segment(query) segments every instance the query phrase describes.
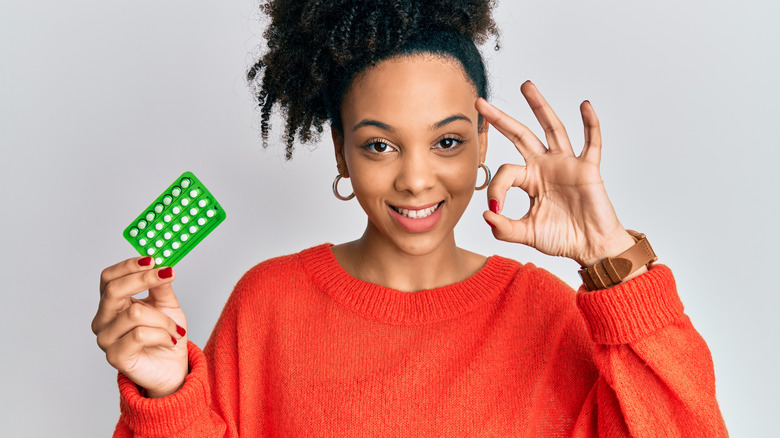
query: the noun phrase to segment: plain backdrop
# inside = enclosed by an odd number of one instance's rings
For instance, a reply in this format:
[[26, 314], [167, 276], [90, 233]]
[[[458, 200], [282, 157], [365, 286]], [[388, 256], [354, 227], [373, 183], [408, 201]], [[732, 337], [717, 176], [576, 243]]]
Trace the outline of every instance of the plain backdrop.
[[[296, 252], [322, 242], [338, 243], [359, 237], [367, 220], [356, 201], [340, 202], [330, 192], [336, 168], [329, 136], [319, 144], [300, 148], [291, 162], [285, 162], [280, 147], [281, 124], [275, 119], [271, 148], [261, 150], [256, 107], [242, 78], [261, 42], [262, 29], [255, 0], [133, 0], [7, 1], [0, 2], [0, 219], [0, 435], [10, 437], [62, 436], [101, 437], [110, 435], [119, 414], [116, 375], [97, 346], [89, 326], [98, 302], [98, 275], [103, 268], [135, 254], [120, 232], [179, 174], [188, 169], [201, 178], [227, 211], [227, 220], [178, 266], [175, 289], [188, 318], [190, 339], [203, 346], [235, 282], [251, 266], [270, 257]], [[500, 52], [493, 50], [493, 39], [483, 46], [492, 82], [492, 102], [543, 135], [518, 89], [523, 80], [533, 80], [565, 124], [578, 152], [584, 139], [578, 105], [589, 98], [601, 121], [604, 139], [602, 173], [611, 199], [624, 226], [646, 232], [661, 261], [673, 269], [686, 311], [712, 350], [721, 409], [732, 436], [764, 436], [777, 430], [778, 394], [778, 269], [780, 157], [777, 126], [780, 114], [779, 4], [775, 1], [502, 1], [494, 14], [502, 31]], [[545, 256], [528, 247], [496, 241], [480, 215], [487, 205], [484, 192], [477, 192], [456, 231], [459, 245], [484, 254], [499, 254], [545, 267], [575, 287], [579, 285], [575, 262]], [[523, 162], [513, 145], [492, 129], [487, 163], [494, 171], [504, 162]], [[519, 190], [509, 196], [508, 215], [521, 217], [529, 201]]]

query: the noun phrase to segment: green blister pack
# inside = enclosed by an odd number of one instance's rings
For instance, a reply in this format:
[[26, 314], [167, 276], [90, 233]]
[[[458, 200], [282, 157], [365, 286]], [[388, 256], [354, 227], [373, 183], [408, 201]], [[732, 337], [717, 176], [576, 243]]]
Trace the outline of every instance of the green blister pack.
[[225, 212], [217, 201], [199, 179], [192, 172], [184, 172], [133, 221], [123, 232], [124, 237], [141, 255], [154, 257], [155, 265], [172, 267], [182, 259], [224, 220], [226, 216]]

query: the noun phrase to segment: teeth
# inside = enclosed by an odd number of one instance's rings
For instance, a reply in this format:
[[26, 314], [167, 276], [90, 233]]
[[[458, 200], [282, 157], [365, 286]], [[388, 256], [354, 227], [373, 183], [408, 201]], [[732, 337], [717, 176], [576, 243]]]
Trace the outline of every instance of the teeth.
[[429, 216], [435, 212], [439, 206], [439, 204], [430, 207], [425, 209], [417, 210], [412, 210], [400, 208], [393, 208], [402, 215], [408, 218], [415, 219], [419, 219], [424, 218]]

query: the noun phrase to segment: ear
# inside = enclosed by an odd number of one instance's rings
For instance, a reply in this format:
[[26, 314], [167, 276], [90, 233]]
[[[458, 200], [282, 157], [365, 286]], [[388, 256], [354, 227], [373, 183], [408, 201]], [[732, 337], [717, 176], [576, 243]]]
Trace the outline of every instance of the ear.
[[481, 133], [480, 131], [478, 135], [479, 147], [479, 155], [480, 163], [484, 163], [486, 159], [487, 146], [488, 142], [488, 129], [490, 125], [487, 120], [483, 116], [483, 129]]
[[348, 178], [349, 176], [348, 168], [344, 156], [344, 141], [342, 137], [335, 128], [331, 125], [331, 134], [334, 146], [335, 157], [337, 162], [337, 167], [339, 172], [343, 177]]

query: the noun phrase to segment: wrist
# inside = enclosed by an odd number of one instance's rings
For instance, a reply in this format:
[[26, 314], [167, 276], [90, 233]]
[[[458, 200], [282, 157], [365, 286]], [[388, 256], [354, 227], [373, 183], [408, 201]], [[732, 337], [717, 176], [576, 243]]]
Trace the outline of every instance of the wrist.
[[620, 231], [616, 232], [614, 236], [608, 240], [597, 249], [592, 250], [588, 252], [580, 258], [574, 260], [583, 267], [591, 266], [604, 260], [610, 257], [616, 257], [633, 246], [636, 242], [634, 238], [627, 231], [621, 227]]
[[[620, 283], [647, 272], [649, 264], [658, 259], [644, 234], [633, 231], [626, 231], [633, 242], [628, 248], [615, 255], [609, 256], [594, 263], [583, 265], [579, 272], [587, 290], [593, 290], [610, 288]], [[621, 248], [623, 244], [612, 247]]]

